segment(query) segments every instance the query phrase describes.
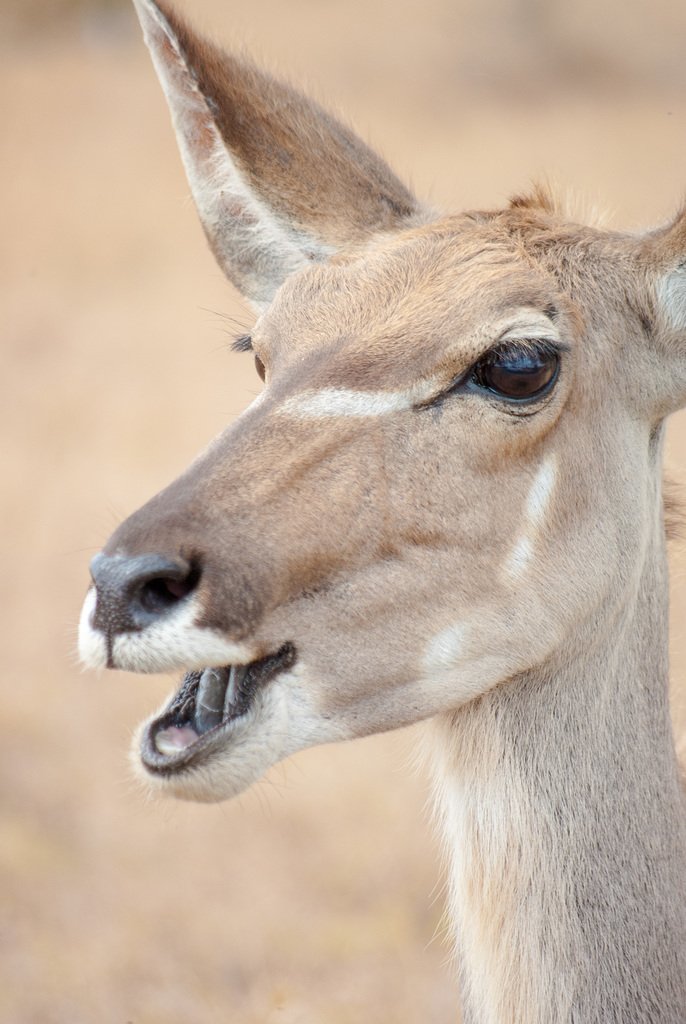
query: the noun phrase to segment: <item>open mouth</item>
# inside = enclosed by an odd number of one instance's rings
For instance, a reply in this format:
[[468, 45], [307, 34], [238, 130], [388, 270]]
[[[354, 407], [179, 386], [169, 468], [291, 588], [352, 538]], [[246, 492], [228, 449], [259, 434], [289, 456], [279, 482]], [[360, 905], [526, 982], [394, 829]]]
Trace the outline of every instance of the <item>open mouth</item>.
[[297, 657], [293, 644], [287, 643], [276, 652], [244, 665], [234, 665], [190, 671], [186, 673], [180, 686], [166, 710], [146, 727], [141, 744], [141, 758], [146, 768], [153, 773], [168, 774], [201, 760], [222, 745], [222, 735], [228, 726], [244, 716], [250, 711], [257, 693], [278, 674], [293, 665]]

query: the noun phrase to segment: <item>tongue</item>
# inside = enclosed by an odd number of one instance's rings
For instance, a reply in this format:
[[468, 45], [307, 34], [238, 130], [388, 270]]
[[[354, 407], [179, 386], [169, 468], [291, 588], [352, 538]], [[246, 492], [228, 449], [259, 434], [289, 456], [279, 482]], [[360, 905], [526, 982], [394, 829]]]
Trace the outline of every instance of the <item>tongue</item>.
[[171, 755], [186, 748], [199, 738], [198, 734], [191, 726], [186, 725], [182, 726], [172, 726], [159, 732], [155, 738], [155, 744], [159, 752], [166, 755]]

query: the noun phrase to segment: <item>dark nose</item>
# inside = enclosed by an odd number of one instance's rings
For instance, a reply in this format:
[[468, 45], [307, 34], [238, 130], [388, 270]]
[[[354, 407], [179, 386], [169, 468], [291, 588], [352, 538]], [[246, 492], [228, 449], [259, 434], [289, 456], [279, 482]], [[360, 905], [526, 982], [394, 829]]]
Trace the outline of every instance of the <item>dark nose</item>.
[[166, 615], [196, 587], [199, 579], [199, 571], [183, 558], [174, 560], [154, 554], [131, 557], [119, 554], [107, 555], [101, 552], [92, 559], [90, 569], [97, 596], [95, 612], [92, 621], [93, 627], [111, 636], [122, 633], [138, 631], [150, 624], [152, 620]]

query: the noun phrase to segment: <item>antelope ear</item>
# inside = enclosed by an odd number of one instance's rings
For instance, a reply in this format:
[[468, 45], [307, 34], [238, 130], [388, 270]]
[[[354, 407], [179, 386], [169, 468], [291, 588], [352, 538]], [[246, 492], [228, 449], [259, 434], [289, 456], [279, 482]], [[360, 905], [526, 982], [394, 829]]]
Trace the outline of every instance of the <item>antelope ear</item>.
[[648, 277], [649, 315], [654, 350], [666, 358], [665, 370], [666, 376], [664, 387], [667, 393], [668, 412], [686, 406], [686, 208], [667, 226], [650, 233], [641, 240], [641, 261]]
[[226, 53], [192, 31], [169, 6], [148, 0], [134, 0], [152, 58], [167, 98], [191, 190], [209, 243], [222, 269], [244, 295], [259, 308], [267, 306], [283, 280], [312, 261], [325, 262], [333, 253], [360, 248], [375, 234], [398, 230], [418, 209], [417, 202], [384, 162], [350, 131], [312, 102], [242, 59]]

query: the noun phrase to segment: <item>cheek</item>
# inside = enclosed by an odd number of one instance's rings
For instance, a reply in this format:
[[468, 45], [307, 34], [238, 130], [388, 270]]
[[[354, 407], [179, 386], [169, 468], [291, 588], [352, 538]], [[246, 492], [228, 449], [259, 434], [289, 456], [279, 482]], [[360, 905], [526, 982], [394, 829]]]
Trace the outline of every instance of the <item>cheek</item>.
[[428, 411], [416, 430], [400, 433], [387, 445], [384, 463], [387, 532], [399, 544], [412, 543], [430, 548], [460, 548], [464, 553], [488, 559], [493, 569], [517, 539], [522, 527], [522, 514], [529, 490], [541, 464], [541, 435], [551, 428], [550, 422], [502, 422], [503, 416], [486, 415], [479, 407], [456, 420], [453, 410], [434, 415]]
[[[418, 549], [418, 574], [422, 574], [433, 559], [439, 563], [438, 574], [447, 574], [443, 581], [452, 586], [469, 576], [478, 590], [485, 583], [484, 572], [490, 579], [504, 560], [521, 530], [521, 511], [526, 499], [527, 478], [520, 465], [505, 465], [497, 472], [488, 471], [477, 459], [458, 457], [423, 461], [419, 471], [400, 479], [399, 486], [389, 491], [387, 522], [389, 542], [394, 544], [403, 558], [415, 558], [414, 548]], [[439, 566], [449, 559], [455, 564]]]

